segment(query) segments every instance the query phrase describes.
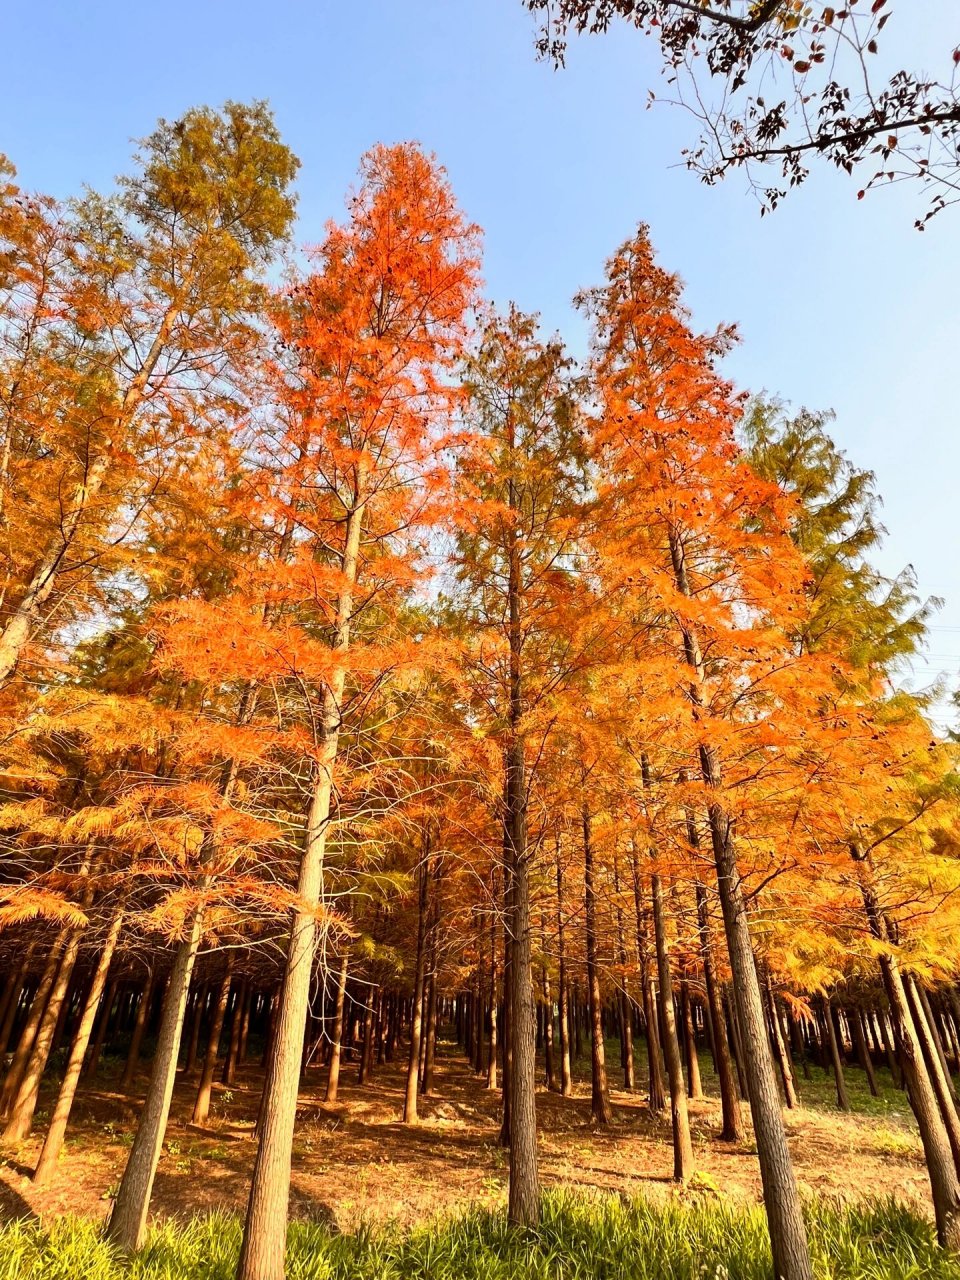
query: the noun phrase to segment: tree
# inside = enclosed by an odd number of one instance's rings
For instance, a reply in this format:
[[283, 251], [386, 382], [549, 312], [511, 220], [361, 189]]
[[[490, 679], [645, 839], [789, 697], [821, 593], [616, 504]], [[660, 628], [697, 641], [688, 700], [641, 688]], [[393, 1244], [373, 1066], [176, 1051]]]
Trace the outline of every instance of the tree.
[[227, 103], [222, 112], [197, 107], [176, 121], [162, 121], [142, 146], [139, 171], [121, 182], [121, 193], [110, 200], [90, 193], [68, 212], [48, 200], [24, 198], [8, 183], [1, 194], [4, 274], [0, 313], [0, 363], [5, 393], [0, 397], [2, 534], [5, 563], [0, 658], [0, 686], [10, 681], [30, 643], [49, 632], [65, 605], [76, 613], [76, 595], [96, 597], [96, 571], [105, 572], [139, 516], [186, 463], [211, 416], [220, 416], [231, 396], [230, 376], [258, 340], [254, 322], [263, 299], [262, 274], [289, 233], [295, 204], [289, 188], [299, 163], [280, 140], [266, 104]]
[[539, 339], [536, 319], [513, 309], [487, 321], [467, 370], [467, 420], [474, 442], [461, 461], [458, 473], [466, 499], [460, 513], [457, 555], [468, 670], [479, 715], [502, 760], [505, 963], [505, 1129], [511, 1152], [509, 1213], [512, 1222], [531, 1226], [540, 1219], [535, 1096], [535, 1004], [532, 981], [531, 867], [536, 848], [529, 826], [529, 801], [535, 770], [556, 717], [556, 704], [584, 656], [585, 614], [575, 610], [577, 516], [581, 488], [578, 383], [560, 341]]
[[802, 716], [789, 716], [787, 700], [805, 687], [798, 664], [784, 664], [789, 651], [786, 629], [803, 606], [804, 567], [784, 530], [784, 498], [745, 465], [733, 438], [739, 405], [731, 387], [715, 372], [714, 361], [731, 345], [732, 330], [704, 336], [693, 334], [681, 303], [679, 281], [656, 265], [645, 227], [610, 260], [606, 284], [582, 297], [594, 323], [594, 373], [600, 405], [594, 429], [600, 500], [606, 508], [598, 527], [598, 551], [612, 581], [608, 597], [639, 595], [633, 609], [659, 621], [654, 642], [669, 668], [661, 683], [665, 701], [649, 718], [674, 754], [679, 771], [696, 764], [700, 785], [693, 794], [706, 817], [730, 961], [775, 1267], [784, 1280], [810, 1280], [811, 1265], [797, 1186], [786, 1141], [749, 919], [745, 869], [735, 833], [744, 826], [747, 779], [756, 781], [762, 761], [775, 759], [770, 748], [784, 739], [772, 710], [801, 732]]
[[[800, 0], [703, 0], [524, 0], [527, 8], [544, 16], [538, 39], [539, 52], [561, 66], [569, 33], [603, 33], [618, 19], [659, 40], [665, 72], [679, 103], [692, 113], [703, 131], [695, 145], [682, 153], [688, 167], [711, 185], [736, 169], [744, 169], [765, 211], [774, 209], [788, 189], [805, 181], [813, 158], [822, 158], [849, 174], [865, 169], [867, 176], [859, 195], [880, 182], [909, 178], [930, 190], [929, 208], [916, 227], [956, 200], [960, 167], [960, 48], [944, 50], [939, 76], [898, 69], [884, 83], [878, 55], [880, 35], [893, 13], [884, 0], [877, 0], [866, 10], [828, 5], [804, 6]], [[777, 180], [759, 176], [765, 167], [780, 171]]]
[[[370, 675], [377, 670], [376, 646], [352, 656], [362, 618], [408, 583], [417, 532], [436, 519], [443, 487], [442, 432], [454, 391], [444, 378], [460, 353], [477, 271], [476, 234], [459, 213], [441, 170], [415, 146], [377, 147], [362, 162], [362, 186], [352, 200], [350, 222], [329, 227], [313, 274], [292, 287], [278, 315], [278, 329], [290, 357], [290, 372], [279, 391], [290, 411], [281, 453], [289, 460], [278, 497], [299, 529], [297, 571], [305, 600], [320, 599], [326, 637], [325, 674], [311, 673], [319, 692], [313, 718], [315, 743], [309, 764], [311, 781], [297, 888], [301, 905], [294, 911], [273, 1047], [270, 1055], [238, 1275], [241, 1280], [278, 1280], [283, 1274], [292, 1143], [327, 840], [334, 801], [339, 740], [348, 706], [348, 677], [355, 662]], [[397, 664], [397, 651], [384, 643], [378, 663], [382, 672]]]

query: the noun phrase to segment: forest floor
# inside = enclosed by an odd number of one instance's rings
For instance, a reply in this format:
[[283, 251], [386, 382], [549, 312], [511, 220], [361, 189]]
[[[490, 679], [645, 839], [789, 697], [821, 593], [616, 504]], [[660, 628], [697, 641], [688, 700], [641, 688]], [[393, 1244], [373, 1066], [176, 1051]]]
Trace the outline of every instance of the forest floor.
[[[342, 1231], [389, 1220], [407, 1224], [472, 1205], [496, 1207], [506, 1202], [507, 1159], [498, 1142], [498, 1094], [489, 1093], [454, 1045], [438, 1045], [435, 1096], [421, 1100], [421, 1125], [411, 1128], [400, 1123], [405, 1069], [400, 1061], [378, 1067], [368, 1088], [356, 1085], [356, 1064], [345, 1063], [337, 1105], [323, 1103], [324, 1070], [310, 1069], [301, 1090], [294, 1150], [292, 1213], [334, 1222]], [[836, 1109], [832, 1081], [814, 1066], [811, 1080], [799, 1079], [802, 1106], [785, 1114], [798, 1178], [805, 1192], [847, 1200], [892, 1194], [928, 1212], [928, 1186], [920, 1143], [905, 1097], [881, 1071], [881, 1098], [871, 1098], [858, 1070], [847, 1072], [854, 1112], [844, 1114]], [[590, 1123], [588, 1064], [581, 1063], [572, 1099], [540, 1089], [537, 1100], [543, 1186], [667, 1197], [679, 1194], [671, 1180], [672, 1158], [669, 1108], [657, 1119], [647, 1110], [644, 1093], [611, 1089], [617, 1122], [602, 1129]], [[53, 1080], [42, 1094], [35, 1137], [0, 1159], [0, 1217], [39, 1216], [46, 1220], [63, 1213], [104, 1216], [116, 1188], [132, 1139], [146, 1083], [145, 1072], [129, 1096], [112, 1088], [109, 1063], [104, 1079], [78, 1094], [67, 1147], [55, 1177], [40, 1191], [29, 1180], [57, 1083]], [[216, 1084], [210, 1120], [202, 1127], [189, 1123], [196, 1081], [178, 1081], [153, 1198], [155, 1214], [184, 1216], [216, 1208], [243, 1209], [254, 1152], [253, 1130], [263, 1073], [249, 1066], [230, 1090]], [[698, 1172], [697, 1192], [756, 1202], [761, 1190], [753, 1140], [734, 1147], [716, 1140], [721, 1112], [708, 1058], [701, 1060], [707, 1097], [690, 1105]], [[610, 1045], [611, 1081], [615, 1085], [616, 1044]]]

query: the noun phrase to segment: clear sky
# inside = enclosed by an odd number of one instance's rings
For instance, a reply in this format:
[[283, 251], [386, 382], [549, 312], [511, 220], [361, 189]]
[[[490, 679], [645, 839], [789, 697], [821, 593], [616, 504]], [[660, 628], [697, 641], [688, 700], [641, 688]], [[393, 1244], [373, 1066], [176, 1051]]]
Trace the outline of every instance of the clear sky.
[[[191, 105], [261, 97], [271, 101], [284, 137], [304, 162], [299, 181], [301, 239], [319, 240], [325, 218], [339, 216], [360, 155], [372, 142], [414, 138], [438, 154], [467, 213], [485, 229], [485, 276], [491, 298], [537, 311], [581, 353], [585, 334], [568, 301], [576, 289], [599, 281], [605, 259], [641, 220], [649, 223], [664, 266], [682, 273], [697, 324], [737, 321], [744, 341], [727, 368], [744, 388], [769, 390], [801, 406], [836, 409], [835, 437], [857, 465], [876, 471], [889, 534], [881, 566], [890, 573], [912, 562], [923, 593], [945, 597], [932, 637], [930, 662], [916, 669], [922, 684], [943, 670], [955, 684], [960, 666], [960, 557], [957, 552], [960, 462], [956, 383], [960, 370], [960, 208], [940, 215], [922, 235], [911, 228], [924, 207], [917, 193], [901, 185], [856, 201], [858, 183], [822, 168], [772, 216], [762, 218], [738, 176], [709, 189], [676, 164], [680, 146], [693, 140], [692, 121], [667, 106], [644, 110], [648, 88], [661, 89], [655, 48], [627, 29], [576, 43], [559, 74], [534, 58], [534, 22], [518, 0], [176, 0], [148, 5], [132, 0], [20, 0], [5, 7], [5, 71], [0, 81], [0, 148], [17, 164], [23, 184], [66, 197], [85, 183], [103, 189], [128, 165], [132, 139]], [[960, 36], [956, 0], [900, 0], [885, 31], [897, 56], [910, 69], [940, 72]]]

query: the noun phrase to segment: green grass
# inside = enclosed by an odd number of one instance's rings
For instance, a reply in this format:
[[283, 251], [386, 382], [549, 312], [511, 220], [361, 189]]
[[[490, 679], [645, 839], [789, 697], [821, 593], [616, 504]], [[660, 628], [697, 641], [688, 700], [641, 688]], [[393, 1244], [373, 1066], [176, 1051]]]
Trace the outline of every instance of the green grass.
[[[362, 1230], [353, 1235], [337, 1235], [317, 1224], [295, 1223], [289, 1233], [288, 1280], [770, 1280], [770, 1256], [762, 1210], [732, 1207], [713, 1199], [654, 1206], [647, 1202], [554, 1193], [545, 1198], [543, 1224], [535, 1231], [511, 1231], [502, 1214], [477, 1210], [414, 1229]], [[126, 1264], [100, 1238], [95, 1224], [77, 1219], [60, 1219], [47, 1232], [38, 1223], [22, 1221], [0, 1226], [0, 1280], [232, 1280], [240, 1239], [237, 1219], [213, 1214], [186, 1224], [170, 1222], [155, 1229], [144, 1252]], [[937, 1249], [929, 1223], [895, 1201], [877, 1201], [849, 1208], [818, 1201], [807, 1209], [817, 1280], [960, 1280], [960, 1260]]]

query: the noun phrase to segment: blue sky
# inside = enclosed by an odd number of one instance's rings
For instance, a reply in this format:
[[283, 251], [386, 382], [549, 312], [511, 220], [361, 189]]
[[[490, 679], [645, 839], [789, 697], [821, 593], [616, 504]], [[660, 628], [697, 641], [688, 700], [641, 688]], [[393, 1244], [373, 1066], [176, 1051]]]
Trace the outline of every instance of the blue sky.
[[[319, 240], [325, 218], [339, 215], [360, 154], [373, 142], [415, 138], [439, 155], [467, 212], [485, 231], [485, 276], [491, 297], [537, 311], [580, 352], [585, 334], [568, 301], [576, 289], [599, 281], [605, 259], [642, 219], [649, 223], [664, 266], [682, 273], [697, 324], [737, 321], [744, 341], [727, 368], [743, 387], [773, 391], [798, 405], [836, 409], [835, 436], [857, 464], [876, 471], [889, 533], [881, 567], [915, 566], [922, 592], [945, 597], [920, 680], [960, 670], [960, 566], [954, 530], [960, 470], [956, 383], [960, 361], [960, 210], [943, 214], [921, 235], [911, 225], [923, 206], [917, 193], [902, 185], [856, 201], [858, 183], [822, 168], [772, 216], [763, 219], [738, 176], [709, 189], [676, 164], [680, 147], [693, 140], [692, 121], [666, 106], [645, 111], [647, 90], [661, 88], [655, 48], [627, 29], [576, 43], [560, 74], [534, 58], [534, 23], [518, 0], [170, 0], [161, 6], [104, 0], [48, 0], [8, 7], [4, 24], [9, 56], [0, 83], [0, 148], [17, 164], [23, 183], [65, 197], [85, 183], [104, 189], [128, 165], [131, 139], [191, 105], [264, 96], [273, 104], [284, 137], [304, 162], [299, 181], [302, 240]], [[940, 71], [960, 36], [955, 0], [923, 0], [924, 20], [909, 27], [900, 4], [886, 29], [894, 55], [910, 68]]]

